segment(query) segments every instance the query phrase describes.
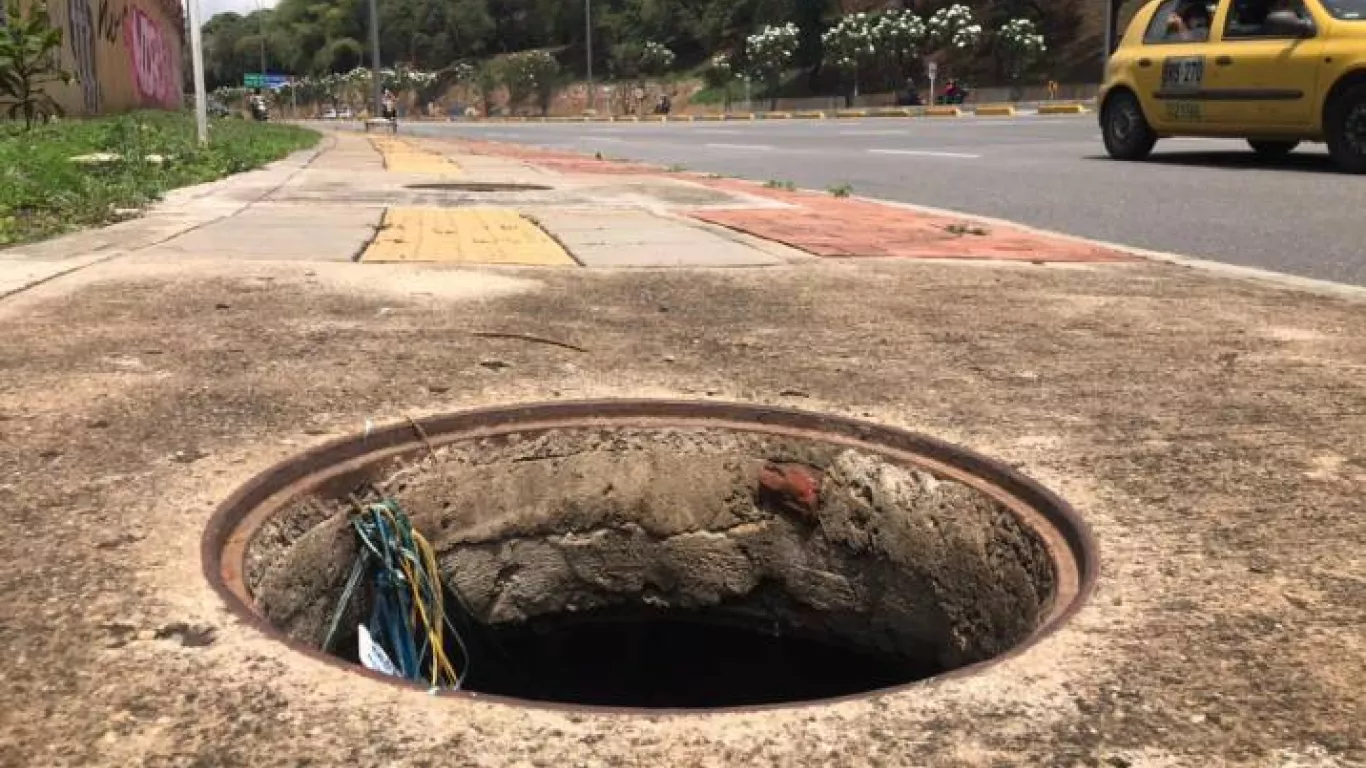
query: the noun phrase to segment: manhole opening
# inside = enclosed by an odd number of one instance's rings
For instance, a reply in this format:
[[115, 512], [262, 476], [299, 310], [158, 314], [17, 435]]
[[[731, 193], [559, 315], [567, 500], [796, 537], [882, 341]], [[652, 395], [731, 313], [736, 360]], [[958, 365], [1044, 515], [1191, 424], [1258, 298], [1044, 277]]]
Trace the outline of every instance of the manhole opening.
[[455, 620], [445, 642], [466, 692], [557, 704], [662, 709], [726, 708], [819, 701], [879, 691], [984, 664], [1033, 640], [1075, 608], [1092, 576], [1085, 533], [1065, 509], [1037, 509], [1058, 500], [1000, 466], [973, 456], [972, 469], [1003, 473], [1010, 490], [944, 462], [870, 439], [878, 429], [903, 442], [923, 440], [898, 431], [783, 412], [838, 428], [828, 434], [719, 420], [667, 425], [575, 419], [550, 427], [520, 410], [513, 422], [465, 436], [468, 427], [444, 432], [439, 420], [424, 425], [425, 442], [404, 439], [401, 427], [332, 447], [291, 468], [283, 467], [220, 511], [205, 547], [231, 601], [243, 600], [268, 627], [316, 654], [338, 614], [341, 628], [329, 659], [356, 665], [359, 629], [375, 609], [363, 585], [340, 615], [335, 612], [360, 548], [349, 521], [358, 493], [393, 499], [431, 543]]
[[431, 182], [427, 183], [417, 183], [406, 185], [408, 189], [422, 190], [475, 192], [488, 193], [534, 191], [549, 191], [553, 187], [537, 184], [486, 182]]

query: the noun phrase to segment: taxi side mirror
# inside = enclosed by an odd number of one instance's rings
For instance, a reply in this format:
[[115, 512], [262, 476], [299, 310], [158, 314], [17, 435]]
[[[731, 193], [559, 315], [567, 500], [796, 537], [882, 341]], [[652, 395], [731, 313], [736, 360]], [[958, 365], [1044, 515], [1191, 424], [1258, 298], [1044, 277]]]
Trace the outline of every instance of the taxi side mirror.
[[1295, 12], [1288, 10], [1270, 12], [1266, 17], [1264, 26], [1268, 33], [1278, 36], [1305, 38], [1313, 37], [1315, 33], [1314, 23], [1310, 20], [1301, 18]]

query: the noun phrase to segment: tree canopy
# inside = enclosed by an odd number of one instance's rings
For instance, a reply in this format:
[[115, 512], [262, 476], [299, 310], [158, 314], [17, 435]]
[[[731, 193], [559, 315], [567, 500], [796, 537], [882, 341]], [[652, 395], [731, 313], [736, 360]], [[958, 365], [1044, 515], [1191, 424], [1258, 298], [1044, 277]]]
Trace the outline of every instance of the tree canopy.
[[[623, 52], [630, 52], [633, 61], [648, 42], [669, 50], [673, 69], [690, 69], [703, 64], [716, 54], [726, 54], [742, 64], [746, 39], [763, 28], [796, 24], [799, 40], [791, 61], [793, 67], [818, 68], [822, 59], [822, 36], [839, 22], [846, 7], [908, 8], [924, 19], [953, 4], [951, 0], [887, 0], [875, 3], [857, 3], [847, 0], [592, 0], [595, 72], [614, 73], [622, 69]], [[379, 0], [381, 57], [385, 66], [401, 65], [436, 72], [460, 61], [474, 61], [497, 55], [537, 49], [551, 51], [574, 76], [585, 70], [585, 3], [581, 0]], [[312, 76], [346, 72], [368, 61], [368, 10], [366, 0], [281, 0], [274, 9], [246, 14], [226, 13], [215, 16], [204, 26], [207, 74], [211, 87], [241, 85], [243, 74], [258, 71], [263, 47], [269, 72]], [[989, 30], [1009, 19], [1026, 17], [1049, 38], [1050, 49], [1077, 37], [1080, 0], [972, 0], [973, 11]]]

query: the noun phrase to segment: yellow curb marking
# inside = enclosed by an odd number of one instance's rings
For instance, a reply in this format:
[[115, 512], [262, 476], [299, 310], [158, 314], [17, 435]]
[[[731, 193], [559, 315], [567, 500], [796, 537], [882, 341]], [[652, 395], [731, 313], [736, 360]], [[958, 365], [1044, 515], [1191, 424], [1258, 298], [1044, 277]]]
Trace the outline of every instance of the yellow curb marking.
[[456, 163], [437, 153], [421, 149], [403, 140], [391, 138], [371, 138], [372, 145], [382, 156], [387, 171], [398, 173], [429, 174], [451, 174], [458, 173], [460, 169]]
[[974, 114], [978, 116], [1013, 116], [1017, 113], [1013, 106], [1003, 105], [985, 105], [975, 108]]
[[1044, 104], [1039, 106], [1037, 114], [1041, 115], [1074, 114], [1086, 114], [1089, 110], [1082, 104], [1071, 103], [1073, 104]]
[[388, 208], [381, 229], [361, 257], [361, 262], [421, 262], [553, 266], [570, 266], [576, 263], [560, 245], [533, 222], [513, 210], [494, 208]]

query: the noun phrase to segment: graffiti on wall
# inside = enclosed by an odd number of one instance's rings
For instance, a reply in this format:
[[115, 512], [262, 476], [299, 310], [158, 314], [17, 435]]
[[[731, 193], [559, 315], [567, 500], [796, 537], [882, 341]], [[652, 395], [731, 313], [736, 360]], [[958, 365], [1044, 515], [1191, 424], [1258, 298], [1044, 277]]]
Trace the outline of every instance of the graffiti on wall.
[[117, 43], [128, 13], [128, 9], [120, 3], [116, 9], [112, 0], [100, 0], [98, 7], [97, 22], [97, 29], [99, 37], [109, 43]]
[[97, 71], [96, 36], [95, 21], [89, 0], [69, 0], [68, 7], [69, 26], [67, 33], [74, 64], [74, 73], [81, 89], [84, 107], [87, 114], [98, 114], [100, 107], [100, 86]]
[[124, 23], [124, 40], [130, 54], [134, 84], [143, 102], [158, 106], [172, 107], [177, 105], [179, 98], [175, 66], [177, 62], [173, 61], [167, 41], [155, 20], [139, 8], [134, 7], [128, 10]]

